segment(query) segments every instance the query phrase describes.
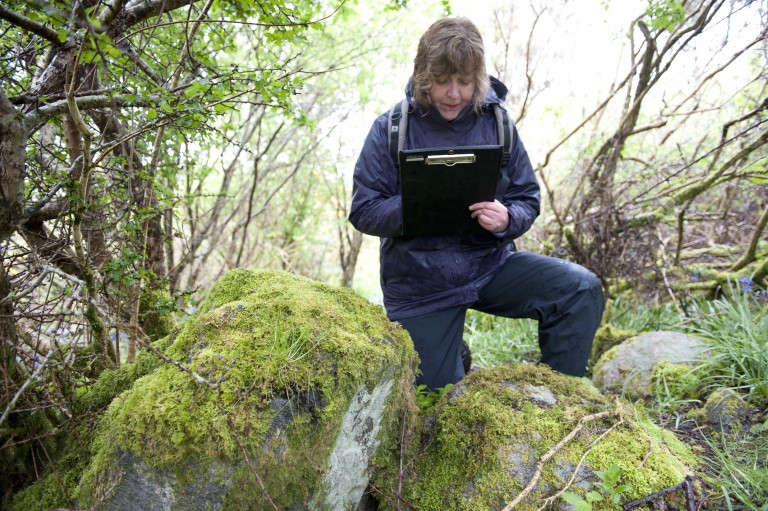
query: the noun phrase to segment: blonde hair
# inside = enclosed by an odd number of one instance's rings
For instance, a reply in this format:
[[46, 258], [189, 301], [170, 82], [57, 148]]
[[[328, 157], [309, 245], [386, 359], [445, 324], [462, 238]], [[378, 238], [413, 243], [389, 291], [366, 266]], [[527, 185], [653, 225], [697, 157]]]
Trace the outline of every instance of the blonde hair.
[[485, 65], [484, 48], [481, 34], [472, 21], [462, 17], [448, 17], [434, 22], [420, 38], [414, 63], [414, 69], [411, 82], [413, 96], [416, 102], [425, 107], [429, 108], [429, 95], [437, 79], [446, 77], [457, 73], [463, 76], [473, 76], [475, 81], [475, 92], [473, 100], [473, 107], [478, 113], [486, 98], [490, 84]]

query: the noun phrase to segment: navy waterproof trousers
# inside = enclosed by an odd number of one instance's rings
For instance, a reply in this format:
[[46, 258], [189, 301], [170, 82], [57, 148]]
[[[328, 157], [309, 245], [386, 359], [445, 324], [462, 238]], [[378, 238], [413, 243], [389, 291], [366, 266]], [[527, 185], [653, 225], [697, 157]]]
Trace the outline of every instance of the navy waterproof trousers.
[[461, 356], [461, 351], [466, 311], [470, 309], [508, 318], [525, 318], [537, 320], [541, 362], [558, 371], [572, 376], [584, 376], [595, 333], [600, 324], [604, 307], [604, 300], [600, 281], [593, 273], [578, 265], [560, 259], [524, 252], [515, 252], [504, 264], [494, 276], [479, 292], [479, 299], [474, 303], [398, 320], [409, 333], [421, 360], [420, 367], [421, 374], [416, 382], [434, 390], [459, 381], [465, 374]]

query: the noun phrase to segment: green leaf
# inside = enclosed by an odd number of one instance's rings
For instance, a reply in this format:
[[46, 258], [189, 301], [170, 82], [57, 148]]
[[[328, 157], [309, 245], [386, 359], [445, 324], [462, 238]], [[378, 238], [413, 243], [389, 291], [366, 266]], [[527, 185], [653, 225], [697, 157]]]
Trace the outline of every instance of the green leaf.
[[580, 496], [572, 492], [563, 492], [562, 498], [565, 502], [575, 507], [575, 511], [592, 511], [592, 505], [586, 501]]
[[603, 471], [596, 471], [596, 475], [609, 486], [612, 487], [616, 485], [621, 477], [623, 470], [614, 463], [605, 470]]
[[603, 500], [603, 496], [598, 492], [594, 491], [591, 491], [587, 493], [586, 498], [587, 496], [587, 501], [591, 503], [594, 502], [602, 501]]
[[685, 20], [687, 12], [683, 4], [678, 0], [649, 0], [648, 8], [646, 12], [648, 19], [648, 23], [653, 29], [672, 31]]

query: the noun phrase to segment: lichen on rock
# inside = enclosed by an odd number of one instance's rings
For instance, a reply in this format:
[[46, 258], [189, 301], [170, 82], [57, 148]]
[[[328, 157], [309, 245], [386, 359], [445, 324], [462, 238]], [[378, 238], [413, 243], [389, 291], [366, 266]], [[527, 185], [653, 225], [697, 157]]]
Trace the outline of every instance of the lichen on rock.
[[[604, 396], [587, 382], [552, 371], [545, 366], [507, 365], [473, 372], [446, 394], [424, 418], [420, 438], [402, 463], [408, 470], [402, 483], [394, 479], [378, 484], [392, 493], [402, 484], [402, 498], [421, 511], [437, 510], [502, 509], [527, 487], [536, 474], [541, 459], [552, 456], [543, 466], [532, 491], [515, 509], [522, 510], [538, 509], [549, 497], [555, 509], [566, 504], [556, 496], [562, 488], [583, 495], [596, 480], [595, 473], [615, 463], [624, 471], [622, 483], [632, 487], [623, 497], [627, 500], [643, 497], [681, 482], [691, 471], [695, 461], [688, 449], [671, 434], [655, 426], [630, 404]], [[575, 429], [574, 437], [557, 448]], [[381, 502], [395, 501], [393, 496]], [[578, 475], [571, 481], [574, 470]]]

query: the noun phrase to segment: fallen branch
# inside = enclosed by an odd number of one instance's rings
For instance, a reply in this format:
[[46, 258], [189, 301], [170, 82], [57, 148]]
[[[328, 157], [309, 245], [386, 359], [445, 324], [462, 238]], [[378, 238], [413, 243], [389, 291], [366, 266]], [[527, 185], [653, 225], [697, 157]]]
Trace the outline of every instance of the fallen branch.
[[539, 461], [537, 465], [536, 470], [532, 479], [523, 491], [509, 504], [501, 511], [510, 511], [516, 507], [535, 487], [541, 475], [545, 463], [550, 459], [564, 446], [577, 435], [586, 423], [605, 417], [612, 412], [607, 411], [602, 412], [582, 417], [576, 427], [563, 439], [546, 453]]
[[636, 509], [645, 504], [651, 503], [669, 494], [676, 492], [682, 488], [685, 489], [687, 508], [688, 511], [696, 511], [697, 507], [697, 504], [691, 476], [686, 476], [686, 478], [680, 483], [670, 488], [665, 489], [643, 498], [627, 503], [622, 506], [622, 510], [625, 511]]
[[604, 432], [596, 439], [590, 445], [584, 453], [575, 467], [569, 480], [563, 488], [553, 495], [545, 499], [542, 505], [536, 511], [542, 511], [545, 509], [570, 488], [574, 481], [586, 457], [594, 448], [599, 442], [618, 427], [625, 423], [624, 419], [620, 419], [620, 420]]

